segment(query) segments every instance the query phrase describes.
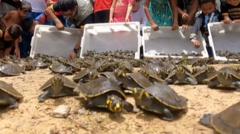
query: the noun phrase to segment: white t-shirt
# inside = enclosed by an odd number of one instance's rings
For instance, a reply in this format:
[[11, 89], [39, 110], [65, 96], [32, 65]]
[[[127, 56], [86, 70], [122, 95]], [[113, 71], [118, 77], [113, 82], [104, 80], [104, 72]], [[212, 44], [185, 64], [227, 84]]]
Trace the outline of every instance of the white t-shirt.
[[40, 13], [44, 11], [47, 6], [45, 0], [25, 0], [28, 1], [30, 3], [31, 3], [32, 8], [32, 12], [35, 12]]

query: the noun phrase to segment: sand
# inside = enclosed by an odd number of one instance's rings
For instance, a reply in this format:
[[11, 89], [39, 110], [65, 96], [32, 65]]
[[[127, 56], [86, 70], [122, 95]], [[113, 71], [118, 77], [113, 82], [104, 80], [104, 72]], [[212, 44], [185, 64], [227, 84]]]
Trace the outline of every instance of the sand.
[[[204, 113], [217, 113], [234, 104], [240, 101], [240, 92], [226, 92], [210, 89], [205, 85], [192, 86], [188, 85], [184, 86], [171, 86], [176, 92], [188, 99], [188, 109], [187, 113], [177, 120], [172, 122], [163, 121], [155, 115], [136, 113], [128, 113], [122, 114], [122, 117], [114, 117], [106, 112], [92, 111], [85, 110], [80, 106], [79, 101], [73, 97], [67, 97], [54, 100], [50, 99], [43, 103], [38, 103], [37, 97], [42, 93], [39, 89], [42, 84], [52, 76], [49, 70], [36, 70], [17, 77], [1, 77], [0, 80], [10, 83], [12, 83], [15, 88], [24, 95], [24, 99], [17, 109], [0, 111], [0, 134], [52, 134], [56, 133], [63, 134], [125, 134], [134, 134], [210, 134], [215, 132], [212, 130], [197, 123]], [[66, 118], [54, 118], [51, 114], [56, 107], [63, 104], [68, 106], [71, 108], [70, 115]]]

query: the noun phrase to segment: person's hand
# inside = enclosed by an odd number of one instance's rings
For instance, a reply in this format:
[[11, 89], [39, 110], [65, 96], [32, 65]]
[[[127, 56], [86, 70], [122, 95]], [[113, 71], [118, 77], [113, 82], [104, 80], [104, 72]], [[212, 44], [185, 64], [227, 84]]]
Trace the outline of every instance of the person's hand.
[[69, 55], [69, 59], [72, 60], [76, 58], [77, 56], [78, 55], [74, 52], [71, 52]]
[[151, 28], [155, 31], [158, 31], [159, 29], [158, 25], [156, 23], [152, 23], [154, 24], [151, 24]]
[[172, 28], [172, 30], [178, 30], [179, 27], [178, 22], [174, 22]]
[[233, 23], [240, 23], [240, 19], [236, 19], [238, 20], [234, 20]]
[[183, 24], [185, 25], [182, 25], [183, 30], [188, 30], [189, 29], [189, 25]]
[[113, 23], [113, 18], [110, 18], [109, 21], [109, 23]]
[[56, 23], [56, 28], [59, 30], [64, 30], [64, 26], [61, 22], [57, 22], [59, 23]]
[[231, 24], [232, 22], [232, 21], [229, 17], [228, 19], [225, 19], [222, 21], [226, 24]]
[[18, 58], [20, 58], [21, 54], [20, 56], [20, 50], [17, 46], [14, 51], [15, 56]]
[[192, 39], [191, 41], [193, 44], [195, 48], [199, 48], [201, 46], [201, 42], [200, 41], [196, 39]]
[[182, 19], [185, 21], [189, 21], [190, 17], [187, 13], [184, 12], [182, 15]]
[[125, 22], [130, 22], [130, 19], [129, 18], [125, 18]]

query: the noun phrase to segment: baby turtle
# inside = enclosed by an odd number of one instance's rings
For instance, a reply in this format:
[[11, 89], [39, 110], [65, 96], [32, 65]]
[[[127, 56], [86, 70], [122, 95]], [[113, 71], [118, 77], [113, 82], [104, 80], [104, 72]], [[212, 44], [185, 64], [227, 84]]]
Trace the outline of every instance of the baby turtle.
[[89, 81], [90, 80], [97, 78], [98, 74], [97, 70], [95, 69], [91, 69], [87, 68], [77, 73], [73, 76], [73, 80], [78, 83], [78, 82], [85, 83]]
[[51, 98], [55, 98], [67, 96], [73, 96], [78, 95], [77, 93], [73, 92], [73, 90], [77, 85], [77, 84], [73, 82], [64, 76], [60, 75], [61, 74], [56, 74], [55, 76], [51, 78], [44, 84], [40, 87], [40, 91], [41, 90], [45, 92], [38, 97], [39, 102], [44, 102], [46, 99]]
[[221, 134], [240, 134], [240, 102], [237, 103], [229, 107], [223, 111], [217, 114], [206, 114], [201, 118], [200, 122], [201, 124], [212, 128], [217, 132]]
[[187, 84], [196, 85], [197, 83], [197, 82], [196, 78], [192, 75], [190, 70], [184, 66], [180, 65], [181, 66], [177, 66], [176, 69], [171, 72], [166, 79], [166, 81], [170, 84]]
[[105, 77], [115, 82], [119, 85], [123, 84], [121, 83], [123, 82], [119, 81], [113, 72], [102, 72], [104, 73], [100, 73], [100, 77], [101, 76]]
[[124, 93], [128, 94], [132, 94], [133, 89], [136, 88], [146, 88], [152, 85], [152, 84], [144, 75], [139, 72], [136, 72], [129, 74], [128, 77], [119, 77], [118, 80], [120, 80], [122, 83], [122, 85], [121, 85], [124, 92]]
[[44, 60], [45, 59], [39, 58], [38, 59], [34, 59], [32, 62], [32, 66], [33, 66], [40, 69], [45, 69], [49, 67], [49, 63]]
[[129, 76], [132, 80], [138, 84], [141, 88], [146, 88], [151, 86], [152, 84], [146, 77], [139, 72], [134, 72], [136, 73], [131, 73]]
[[235, 89], [239, 89], [240, 87], [240, 76], [238, 72], [237, 74], [237, 71], [230, 67], [223, 67], [212, 76], [205, 81], [208, 81], [208, 86], [211, 88], [224, 88]]
[[0, 71], [2, 75], [7, 76], [19, 76], [20, 74], [25, 72], [24, 68], [23, 68], [16, 64], [12, 63], [6, 63], [8, 64], [4, 64], [0, 66]]
[[97, 79], [84, 84], [78, 86], [75, 90], [75, 91], [79, 93], [81, 99], [82, 98], [83, 98], [83, 102], [87, 108], [102, 108], [107, 109], [112, 112], [114, 113], [118, 113], [124, 111], [126, 111], [131, 112], [133, 109], [133, 105], [126, 101], [126, 97], [119, 87], [118, 84], [104, 77], [101, 77]]
[[10, 85], [3, 81], [0, 81], [0, 106], [6, 107], [6, 106], [10, 108], [16, 108], [18, 105], [18, 101], [22, 100], [23, 98], [23, 96], [15, 89]]
[[142, 67], [139, 71], [140, 72], [152, 82], [161, 82], [161, 83], [165, 81], [159, 76], [157, 72], [148, 66], [146, 66]]
[[178, 95], [174, 90], [167, 85], [166, 84], [154, 83], [153, 85], [147, 88], [143, 89], [135, 89], [134, 91], [134, 95], [135, 101], [137, 106], [146, 111], [153, 112], [151, 113], [159, 114], [162, 119], [170, 121], [174, 120], [179, 114], [187, 109], [187, 99], [183, 97]]
[[216, 73], [216, 69], [214, 67], [210, 66], [202, 66], [200, 67], [198, 66], [193, 68], [193, 74], [195, 75], [193, 75], [196, 79], [199, 85], [200, 84], [206, 84], [206, 79], [210, 77]]
[[115, 73], [117, 77], [122, 77], [120, 76], [124, 77], [128, 74], [126, 73], [132, 73], [133, 71], [133, 66], [129, 63], [131, 62], [125, 61], [119, 61], [119, 63], [118, 67], [115, 71]]
[[50, 69], [53, 73], [64, 74], [72, 74], [73, 72], [73, 68], [69, 66], [67, 66], [59, 62], [53, 62], [51, 66], [49, 67]]

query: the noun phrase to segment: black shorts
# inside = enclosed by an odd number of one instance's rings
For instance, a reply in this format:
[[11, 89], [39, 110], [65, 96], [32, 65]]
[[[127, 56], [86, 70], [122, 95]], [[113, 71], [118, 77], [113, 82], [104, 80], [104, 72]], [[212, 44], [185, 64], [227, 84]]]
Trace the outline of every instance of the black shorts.
[[0, 45], [0, 50], [5, 50], [12, 47], [13, 45], [13, 43], [11, 42], [1, 42]]
[[81, 24], [76, 28], [79, 28], [84, 25], [87, 24], [94, 23], [94, 14], [90, 14], [87, 18], [82, 21]]
[[103, 10], [105, 11], [101, 11], [95, 12], [94, 16], [95, 14], [94, 19], [95, 23], [108, 23], [109, 21], [109, 17], [110, 11], [108, 10]]

